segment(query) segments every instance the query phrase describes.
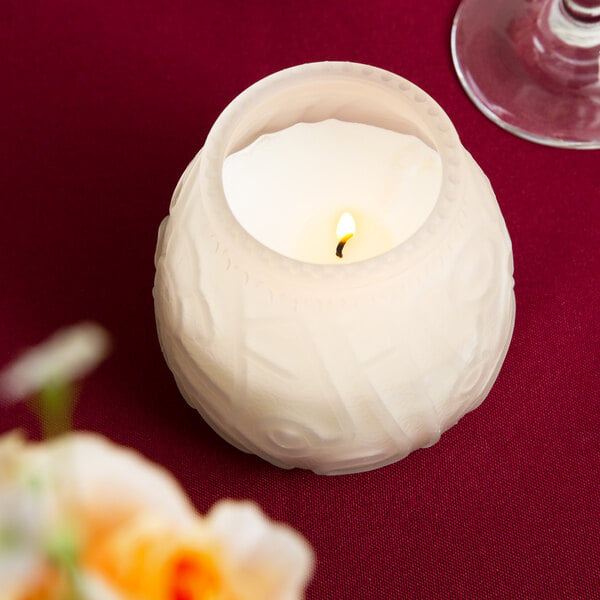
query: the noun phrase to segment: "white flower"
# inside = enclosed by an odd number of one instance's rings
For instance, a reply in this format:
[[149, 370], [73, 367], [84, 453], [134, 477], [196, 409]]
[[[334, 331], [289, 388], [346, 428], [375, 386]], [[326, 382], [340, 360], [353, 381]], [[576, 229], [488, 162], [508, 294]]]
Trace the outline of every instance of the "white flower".
[[39, 391], [44, 387], [54, 382], [65, 383], [79, 379], [85, 375], [104, 359], [109, 350], [110, 344], [109, 334], [100, 326], [91, 322], [84, 322], [58, 331], [44, 342], [26, 351], [0, 374], [0, 391], [4, 396], [17, 400], [28, 396]]
[[86, 600], [166, 600], [180, 597], [215, 598], [222, 600], [300, 600], [312, 572], [313, 556], [307, 542], [291, 528], [271, 522], [254, 503], [227, 501], [218, 502], [205, 518], [197, 513], [170, 472], [151, 463], [133, 451], [116, 445], [96, 434], [70, 433], [45, 443], [29, 444], [12, 436], [0, 438], [0, 527], [11, 531], [19, 542], [0, 554], [0, 590], [13, 590], [0, 599], [19, 600], [31, 592], [47, 592], [53, 581], [47, 562], [48, 541], [67, 533], [78, 553], [80, 595]]

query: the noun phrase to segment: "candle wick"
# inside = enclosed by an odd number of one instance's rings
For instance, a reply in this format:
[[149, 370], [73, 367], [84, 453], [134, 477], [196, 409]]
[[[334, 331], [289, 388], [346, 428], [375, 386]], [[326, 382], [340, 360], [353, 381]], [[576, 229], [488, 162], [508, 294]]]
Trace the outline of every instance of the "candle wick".
[[344, 236], [339, 242], [336, 248], [336, 256], [340, 258], [343, 258], [343, 249], [348, 240], [352, 237], [353, 233], [348, 235]]

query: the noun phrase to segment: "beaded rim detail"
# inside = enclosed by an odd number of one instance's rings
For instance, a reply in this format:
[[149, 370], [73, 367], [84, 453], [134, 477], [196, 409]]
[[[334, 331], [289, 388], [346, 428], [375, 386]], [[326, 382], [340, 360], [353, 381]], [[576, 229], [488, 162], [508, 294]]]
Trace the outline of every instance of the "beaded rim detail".
[[[299, 285], [303, 281], [326, 280], [337, 286], [357, 279], [389, 277], [391, 264], [395, 274], [411, 266], [427, 252], [428, 240], [452, 221], [457, 208], [461, 177], [463, 148], [452, 122], [440, 106], [420, 88], [398, 75], [376, 67], [348, 62], [317, 62], [291, 67], [268, 76], [252, 85], [235, 98], [223, 111], [209, 132], [202, 154], [201, 164], [197, 165], [200, 177], [202, 198], [210, 198], [211, 205], [207, 216], [223, 236], [224, 252], [231, 244], [240, 249], [241, 261], [256, 256], [268, 263], [270, 269], [288, 278], [291, 274]], [[442, 179], [438, 199], [426, 220], [409, 238], [387, 252], [369, 259], [345, 265], [322, 265], [302, 262], [285, 256], [267, 247], [250, 235], [236, 219], [226, 200], [220, 175], [228, 141], [240, 125], [247, 110], [261, 103], [266, 96], [304, 84], [332, 79], [368, 82], [402, 96], [426, 126], [429, 135], [442, 160]]]

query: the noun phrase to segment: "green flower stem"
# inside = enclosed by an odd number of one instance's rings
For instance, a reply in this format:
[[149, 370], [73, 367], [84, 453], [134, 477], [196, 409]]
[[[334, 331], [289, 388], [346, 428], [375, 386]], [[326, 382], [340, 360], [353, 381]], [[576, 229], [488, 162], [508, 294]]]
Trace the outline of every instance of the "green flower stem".
[[67, 524], [63, 524], [54, 531], [46, 541], [46, 549], [48, 557], [57, 567], [65, 578], [66, 587], [63, 592], [59, 600], [83, 600], [80, 583], [80, 572], [78, 563], [79, 547], [75, 531]]
[[73, 387], [68, 383], [59, 381], [55, 381], [44, 386], [36, 396], [32, 400], [34, 413], [35, 411], [41, 423], [43, 439], [49, 439], [66, 432], [72, 429], [72, 419], [74, 404], [74, 392]]

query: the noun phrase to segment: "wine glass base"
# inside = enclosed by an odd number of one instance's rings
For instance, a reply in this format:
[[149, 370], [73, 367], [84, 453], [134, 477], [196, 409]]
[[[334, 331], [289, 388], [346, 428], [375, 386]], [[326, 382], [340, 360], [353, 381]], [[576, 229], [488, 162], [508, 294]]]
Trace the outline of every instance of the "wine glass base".
[[[463, 0], [455, 16], [451, 38], [452, 56], [459, 79], [467, 94], [484, 115], [501, 127], [518, 136], [540, 144], [570, 148], [589, 149], [600, 148], [600, 25], [576, 24], [561, 13], [558, 0]], [[579, 34], [579, 28], [584, 27], [578, 39], [566, 41], [556, 34], [556, 23], [562, 19]]]

